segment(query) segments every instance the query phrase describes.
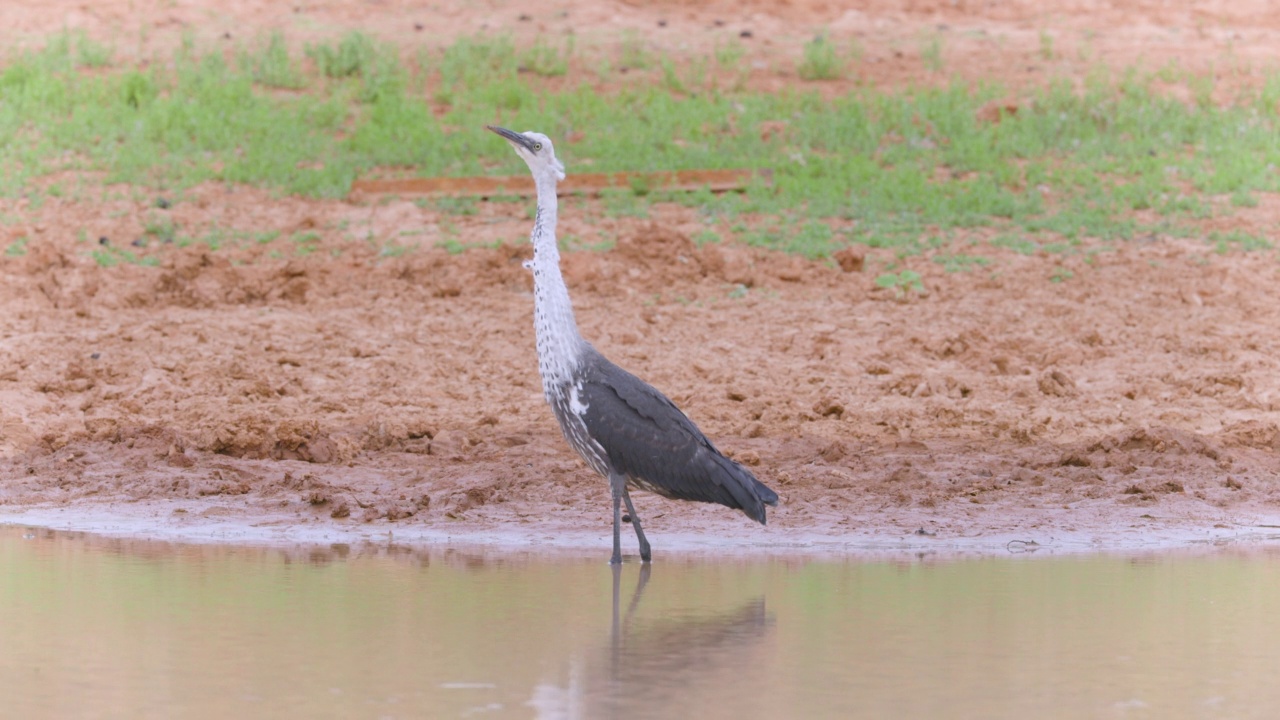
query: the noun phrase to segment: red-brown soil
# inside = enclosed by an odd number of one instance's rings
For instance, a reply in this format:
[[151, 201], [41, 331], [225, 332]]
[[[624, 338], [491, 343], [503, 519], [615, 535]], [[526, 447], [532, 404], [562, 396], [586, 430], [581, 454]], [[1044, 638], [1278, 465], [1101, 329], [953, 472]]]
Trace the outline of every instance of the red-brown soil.
[[[658, 550], [665, 534], [776, 544], [848, 538], [1075, 537], [1129, 545], [1147, 538], [1228, 537], [1273, 524], [1280, 513], [1280, 264], [1274, 251], [1216, 254], [1204, 241], [1153, 237], [1110, 245], [1088, 242], [1080, 255], [1023, 255], [983, 245], [993, 266], [949, 274], [938, 263], [918, 262], [927, 292], [902, 294], [873, 283], [890, 251], [819, 263], [731, 244], [695, 246], [702, 223], [689, 208], [658, 204], [649, 219], [609, 217], [595, 201], [571, 201], [562, 211], [562, 234], [589, 237], [602, 227], [619, 239], [614, 250], [566, 252], [565, 270], [583, 334], [606, 354], [667, 392], [721, 447], [757, 472], [783, 498], [765, 531], [723, 508], [638, 499]], [[162, 212], [150, 196], [97, 202], [4, 200], [2, 211], [22, 223], [8, 237], [30, 236], [27, 255], [0, 258], [0, 518], [62, 507], [99, 519], [114, 511], [170, 531], [200, 517], [277, 526], [516, 533], [535, 543], [573, 532], [600, 543], [609, 529], [607, 486], [570, 453], [542, 400], [533, 346], [531, 280], [519, 263], [528, 247], [475, 248], [454, 255], [432, 246], [449, 236], [477, 242], [519, 239], [530, 224], [524, 204], [481, 204], [475, 216], [451, 216], [404, 201], [315, 201], [207, 185]], [[919, 61], [917, 38], [946, 26], [948, 74], [1021, 83], [1087, 69], [1084, 60], [1122, 65], [1178, 55], [1184, 67], [1220, 67], [1226, 57], [1259, 59], [1280, 45], [1280, 15], [1266, 3], [1073, 2], [953, 3], [756, 3], [433, 3], [284, 4], [234, 1], [76, 4], [6, 3], [0, 21], [10, 42], [71, 27], [101, 36], [147, 24], [145, 53], [191, 30], [201, 37], [252, 26], [327, 34], [358, 26], [410, 47], [431, 27], [432, 39], [482, 30], [573, 32], [603, 46], [631, 27], [673, 50], [750, 28], [762, 66], [752, 84], [795, 83], [788, 61], [817, 29], [863, 40], [860, 80], [885, 84], [942, 81]], [[86, 253], [98, 235], [122, 247], [159, 211], [186, 229], [212, 226], [282, 234], [275, 243], [163, 249], [160, 267], [98, 266]], [[1212, 222], [1274, 235], [1280, 198], [1262, 196], [1259, 205]], [[422, 249], [389, 258], [358, 238], [411, 232]], [[291, 234], [314, 230], [320, 238], [305, 253], [276, 258]], [[1043, 29], [1058, 33], [1056, 66], [1038, 49]]]

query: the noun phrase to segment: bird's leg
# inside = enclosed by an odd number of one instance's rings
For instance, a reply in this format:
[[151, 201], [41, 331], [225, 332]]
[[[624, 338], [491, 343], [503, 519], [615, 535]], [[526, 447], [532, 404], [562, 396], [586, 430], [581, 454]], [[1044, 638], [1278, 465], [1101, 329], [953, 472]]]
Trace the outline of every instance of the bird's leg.
[[629, 495], [629, 492], [624, 484], [622, 497], [625, 502], [627, 512], [631, 519], [632, 524], [638, 540], [642, 562], [647, 563], [651, 561], [651, 550], [648, 542], [641, 527], [640, 520]]
[[621, 650], [620, 613], [619, 614], [621, 563], [616, 563], [611, 566], [612, 574], [612, 596], [611, 649], [611, 677], [616, 678], [618, 674], [620, 664]]
[[612, 616], [611, 635], [616, 649], [617, 642], [620, 634], [620, 587], [621, 569], [620, 564], [616, 564], [611, 567], [612, 573]]
[[619, 475], [610, 475], [613, 505], [613, 551], [610, 563], [616, 565], [622, 562], [620, 538], [621, 508], [621, 501], [625, 492], [625, 478]]
[[629, 623], [631, 617], [636, 610], [640, 602], [642, 595], [649, 580], [651, 572], [651, 564], [645, 564], [641, 566], [638, 582], [626, 614], [626, 622]]

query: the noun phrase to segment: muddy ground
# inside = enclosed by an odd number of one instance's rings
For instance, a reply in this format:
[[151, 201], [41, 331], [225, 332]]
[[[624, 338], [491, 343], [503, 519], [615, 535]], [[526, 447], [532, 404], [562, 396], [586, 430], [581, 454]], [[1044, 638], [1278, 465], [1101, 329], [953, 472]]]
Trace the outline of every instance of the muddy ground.
[[[588, 236], [603, 228], [619, 239], [613, 250], [568, 252], [563, 261], [582, 332], [603, 352], [665, 391], [727, 452], [750, 467], [783, 498], [763, 530], [723, 508], [638, 499], [652, 537], [721, 537], [728, 544], [784, 545], [855, 538], [1076, 540], [1106, 545], [1266, 535], [1280, 516], [1280, 265], [1274, 252], [1216, 254], [1204, 240], [1152, 236], [1116, 244], [1088, 241], [1079, 255], [1024, 255], [984, 245], [989, 268], [948, 274], [941, 264], [921, 263], [925, 293], [902, 293], [873, 282], [891, 252], [845, 253], [816, 263], [734, 244], [696, 246], [690, 239], [705, 227], [692, 209], [659, 203], [647, 219], [609, 216], [596, 201], [574, 201], [561, 210], [562, 234]], [[448, 237], [513, 241], [529, 231], [524, 205], [482, 202], [474, 216], [450, 216], [405, 200], [316, 201], [206, 185], [165, 210], [178, 225], [320, 235], [308, 252], [280, 258], [271, 245], [168, 248], [157, 267], [97, 265], [83, 236], [126, 244], [157, 211], [153, 196], [123, 192], [109, 201], [3, 200], [10, 239], [30, 237], [26, 255], [0, 257], [0, 519], [71, 517], [62, 525], [101, 528], [114, 514], [138, 532], [172, 533], [205, 521], [280, 528], [377, 529], [430, 539], [446, 534], [604, 543], [609, 521], [607, 488], [568, 450], [541, 396], [533, 344], [531, 278], [519, 264], [529, 249], [513, 244], [452, 254], [432, 246]], [[189, 32], [208, 42], [244, 28], [282, 28], [294, 39], [360, 27], [410, 48], [481, 30], [578, 34], [585, 54], [640, 31], [655, 48], [677, 53], [747, 31], [756, 87], [792, 85], [801, 44], [823, 28], [864, 47], [854, 78], [820, 86], [828, 93], [859, 81], [889, 86], [996, 77], [1017, 87], [1107, 64], [1161, 63], [1176, 55], [1185, 68], [1237, 68], [1216, 87], [1254, 82], [1280, 42], [1280, 14], [1267, 3], [1011, 2], [722, 3], [635, 2], [407, 3], [277, 3], [232, 1], [61, 3], [7, 2], [0, 15], [6, 43], [32, 42], [68, 26], [99, 37], [133, 37], [118, 52], [154, 53]], [[1260, 204], [1208, 222], [1205, 231], [1239, 229], [1275, 236], [1280, 197], [1260, 195]], [[355, 236], [367, 231], [383, 238], [410, 230], [422, 249], [389, 258]], [[948, 33], [942, 72], [921, 61], [919, 37]], [[1045, 28], [1055, 33], [1053, 59], [1042, 50]]]

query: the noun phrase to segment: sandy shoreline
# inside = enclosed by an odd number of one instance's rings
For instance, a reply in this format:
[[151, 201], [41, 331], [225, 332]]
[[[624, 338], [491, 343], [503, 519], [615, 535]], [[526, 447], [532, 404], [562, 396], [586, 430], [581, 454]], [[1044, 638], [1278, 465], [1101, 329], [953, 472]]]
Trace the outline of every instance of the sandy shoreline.
[[[968, 534], [936, 530], [877, 527], [839, 533], [797, 528], [759, 528], [732, 520], [720, 522], [710, 533], [686, 529], [650, 534], [657, 563], [665, 558], [716, 557], [746, 560], [782, 559], [870, 561], [899, 558], [1005, 557], [1015, 555], [1050, 556], [1280, 547], [1280, 514], [1250, 517], [1245, 521], [1209, 524], [1184, 519], [1140, 517], [1135, 514], [1088, 526], [1044, 527], [1026, 531], [1010, 530], [974, 531]], [[153, 501], [53, 507], [0, 508], [0, 525], [89, 533], [106, 537], [197, 544], [213, 543], [244, 546], [391, 545], [417, 550], [477, 549], [491, 552], [608, 558], [609, 534], [556, 522], [515, 525], [499, 522], [453, 521], [443, 524], [300, 522], [287, 516], [239, 511], [225, 504], [209, 503], [203, 509], [189, 502]], [[624, 535], [624, 552], [629, 563], [637, 560], [633, 536]]]

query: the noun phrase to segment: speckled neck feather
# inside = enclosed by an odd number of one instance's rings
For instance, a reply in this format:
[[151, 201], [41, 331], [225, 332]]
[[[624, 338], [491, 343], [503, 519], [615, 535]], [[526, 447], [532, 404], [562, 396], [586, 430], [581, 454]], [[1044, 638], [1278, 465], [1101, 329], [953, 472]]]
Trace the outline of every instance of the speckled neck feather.
[[544, 393], [550, 401], [558, 389], [571, 382], [581, 359], [584, 343], [577, 328], [569, 296], [559, 265], [559, 255], [556, 238], [557, 207], [556, 178], [549, 173], [535, 175], [537, 191], [537, 214], [531, 237], [535, 257], [525, 265], [534, 272], [535, 307], [534, 312], [539, 368], [543, 383]]

